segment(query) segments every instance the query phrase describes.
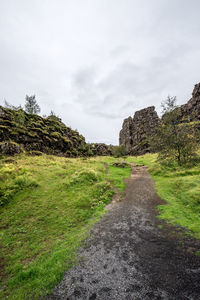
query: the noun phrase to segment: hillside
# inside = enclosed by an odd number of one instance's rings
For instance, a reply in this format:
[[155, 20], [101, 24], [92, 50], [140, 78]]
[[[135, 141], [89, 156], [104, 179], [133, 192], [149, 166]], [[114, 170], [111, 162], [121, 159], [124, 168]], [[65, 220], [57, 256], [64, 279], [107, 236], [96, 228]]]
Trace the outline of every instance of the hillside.
[[61, 156], [71, 157], [88, 155], [91, 154], [89, 147], [85, 142], [85, 138], [76, 131], [66, 126], [57, 116], [50, 116], [46, 118], [33, 114], [27, 114], [23, 109], [16, 110], [5, 108], [0, 105], [0, 150], [1, 154], [10, 154], [19, 153], [25, 151], [31, 152], [33, 154], [39, 154], [39, 152]]

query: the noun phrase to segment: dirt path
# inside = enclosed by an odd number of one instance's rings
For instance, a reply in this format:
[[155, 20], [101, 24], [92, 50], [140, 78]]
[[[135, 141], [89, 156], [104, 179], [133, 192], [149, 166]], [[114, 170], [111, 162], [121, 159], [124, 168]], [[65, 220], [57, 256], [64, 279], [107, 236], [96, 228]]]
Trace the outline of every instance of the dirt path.
[[61, 282], [47, 299], [90, 300], [98, 299], [102, 300], [141, 299], [145, 300], [160, 299], [180, 300], [185, 299], [196, 300], [200, 300], [200, 258], [191, 253], [200, 246], [199, 242], [188, 239], [184, 241], [179, 231], [165, 226], [165, 229], [158, 229], [158, 225], [162, 223], [156, 217], [156, 206], [163, 201], [156, 195], [151, 177], [145, 167], [139, 167], [133, 168], [131, 177], [126, 182], [126, 194], [124, 200], [110, 206], [108, 212], [94, 228], [90, 239], [80, 251], [80, 263], [74, 268], [68, 271]]

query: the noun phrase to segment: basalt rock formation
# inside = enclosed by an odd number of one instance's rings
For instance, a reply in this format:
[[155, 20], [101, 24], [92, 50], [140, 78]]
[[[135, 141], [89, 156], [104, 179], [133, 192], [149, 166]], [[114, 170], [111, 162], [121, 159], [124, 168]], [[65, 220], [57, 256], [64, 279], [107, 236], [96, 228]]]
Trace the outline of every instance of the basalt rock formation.
[[185, 104], [181, 106], [180, 105], [181, 116], [179, 116], [183, 119], [186, 118], [191, 117], [191, 119], [196, 120], [200, 120], [200, 83], [199, 83], [195, 85], [192, 94], [192, 98]]
[[149, 152], [150, 152], [150, 146], [149, 137], [150, 137], [154, 134], [156, 129], [159, 124], [160, 121], [154, 106], [149, 107], [136, 112], [133, 118], [131, 117], [125, 119], [123, 125], [122, 129], [120, 133], [119, 143], [124, 145], [126, 150], [128, 154], [134, 155], [139, 154], [143, 154]]
[[108, 156], [112, 155], [112, 150], [113, 146], [111, 145], [107, 145], [103, 143], [93, 143], [89, 144], [89, 145], [93, 155], [98, 156]]
[[[155, 110], [154, 105], [136, 112], [133, 118], [129, 117], [124, 120], [120, 133], [119, 138], [119, 144], [124, 145], [126, 150], [129, 155], [138, 155], [146, 153], [151, 151], [150, 143], [150, 139], [155, 132], [161, 121], [158, 116]], [[179, 109], [180, 114], [177, 121], [186, 122], [196, 121], [200, 121], [200, 83], [195, 85], [192, 95], [192, 98], [185, 104], [180, 106]], [[198, 122], [192, 125], [200, 129], [200, 123]]]
[[22, 110], [16, 110], [5, 108], [0, 106], [0, 154], [12, 155], [23, 151], [27, 151], [38, 156], [42, 152], [48, 154], [70, 157], [78, 156], [89, 155], [91, 151], [85, 141], [85, 138], [76, 131], [68, 127], [56, 116], [50, 116], [46, 118], [43, 118], [37, 115], [29, 114]]

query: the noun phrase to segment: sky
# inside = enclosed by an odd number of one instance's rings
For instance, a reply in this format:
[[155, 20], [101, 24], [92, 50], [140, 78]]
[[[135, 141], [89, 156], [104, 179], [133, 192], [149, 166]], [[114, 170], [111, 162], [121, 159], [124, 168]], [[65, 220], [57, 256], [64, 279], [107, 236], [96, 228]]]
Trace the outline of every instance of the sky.
[[200, 0], [194, 0], [25, 0], [0, 0], [0, 105], [4, 105], [4, 100], [13, 105], [24, 105], [26, 95], [36, 95], [36, 99], [41, 108], [41, 115], [49, 115], [52, 109], [66, 125], [78, 130], [85, 137], [87, 142], [101, 142], [109, 144], [118, 144], [119, 132], [122, 126], [123, 119], [134, 115], [135, 111], [154, 105], [159, 113], [161, 102], [166, 99], [168, 95], [176, 96], [178, 105], [185, 103], [190, 99], [194, 84], [200, 82]]

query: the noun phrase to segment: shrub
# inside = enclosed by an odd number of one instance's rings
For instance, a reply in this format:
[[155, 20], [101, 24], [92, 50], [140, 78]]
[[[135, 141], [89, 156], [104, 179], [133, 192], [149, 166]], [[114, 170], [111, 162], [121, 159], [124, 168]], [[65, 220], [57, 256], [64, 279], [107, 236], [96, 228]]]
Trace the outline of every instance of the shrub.
[[198, 145], [198, 134], [196, 129], [187, 123], [179, 123], [180, 113], [179, 108], [175, 105], [176, 97], [168, 97], [162, 104], [163, 110], [162, 123], [157, 129], [156, 135], [152, 137], [152, 145], [155, 151], [158, 152], [158, 159], [163, 162], [171, 160], [176, 161], [180, 164], [189, 162], [195, 157]]
[[127, 152], [124, 145], [119, 145], [121, 146], [113, 146], [112, 153], [114, 157], [119, 157], [126, 156], [127, 154]]
[[88, 182], [89, 183], [96, 182], [98, 180], [98, 176], [96, 172], [93, 170], [92, 169], [90, 170], [84, 169], [86, 170], [83, 170], [79, 172], [75, 172], [71, 178], [70, 179], [68, 183], [68, 185], [79, 184]]

